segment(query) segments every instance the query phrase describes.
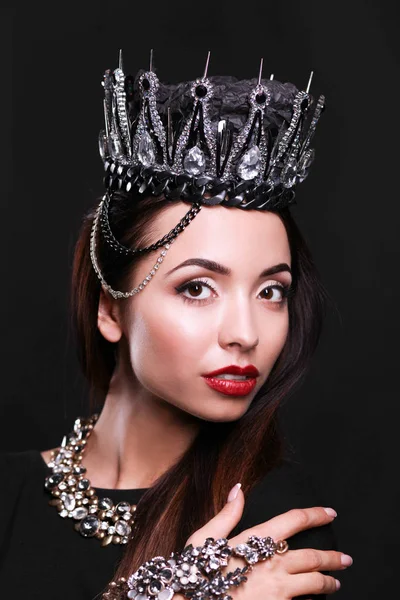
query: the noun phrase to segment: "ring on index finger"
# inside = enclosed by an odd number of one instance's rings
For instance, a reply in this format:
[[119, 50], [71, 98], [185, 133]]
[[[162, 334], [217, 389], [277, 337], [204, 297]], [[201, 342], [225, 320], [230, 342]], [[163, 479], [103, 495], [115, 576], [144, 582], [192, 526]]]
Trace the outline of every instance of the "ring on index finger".
[[276, 553], [281, 554], [285, 553], [289, 548], [289, 546], [287, 540], [280, 540], [276, 542]]
[[237, 545], [233, 550], [233, 554], [243, 558], [250, 565], [256, 564], [258, 562], [266, 560], [277, 554], [284, 554], [289, 548], [288, 540], [279, 540], [275, 542], [271, 537], [250, 536], [246, 543]]

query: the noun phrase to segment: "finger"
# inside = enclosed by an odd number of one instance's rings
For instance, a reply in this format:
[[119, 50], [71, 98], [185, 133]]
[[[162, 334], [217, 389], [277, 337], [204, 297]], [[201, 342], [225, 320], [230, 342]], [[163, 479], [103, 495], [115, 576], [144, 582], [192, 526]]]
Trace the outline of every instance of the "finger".
[[205, 525], [194, 533], [187, 542], [187, 544], [193, 544], [195, 547], [203, 544], [206, 538], [211, 537], [217, 539], [222, 537], [227, 538], [230, 533], [239, 522], [242, 516], [245, 502], [243, 491], [239, 488], [236, 498], [230, 502], [227, 502], [220, 512]]
[[[333, 571], [346, 569], [348, 565], [344, 565], [341, 560], [343, 553], [331, 550], [319, 550], [312, 548], [303, 548], [305, 549], [291, 550], [282, 555], [282, 558], [285, 562], [285, 568], [289, 574], [293, 574], [304, 573], [316, 571]], [[273, 559], [278, 558], [274, 556]]]
[[280, 539], [286, 539], [301, 531], [314, 527], [324, 525], [333, 521], [335, 517], [328, 514], [323, 507], [312, 507], [310, 508], [298, 508], [290, 510], [267, 521], [244, 531], [229, 541], [232, 545], [245, 542], [250, 535], [265, 537], [270, 536], [276, 541]]
[[333, 577], [317, 572], [313, 572], [311, 573], [304, 573], [292, 575], [288, 578], [285, 590], [290, 598], [298, 596], [312, 594], [316, 595], [321, 594], [334, 594], [339, 588], [341, 584], [337, 585], [337, 580]]

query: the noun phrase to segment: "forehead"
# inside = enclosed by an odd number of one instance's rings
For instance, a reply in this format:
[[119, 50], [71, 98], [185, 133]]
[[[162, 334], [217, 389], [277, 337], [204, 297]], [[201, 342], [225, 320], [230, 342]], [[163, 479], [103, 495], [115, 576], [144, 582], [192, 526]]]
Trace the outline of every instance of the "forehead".
[[[290, 266], [290, 249], [285, 227], [278, 215], [269, 211], [251, 210], [247, 211], [232, 207], [214, 206], [210, 207], [203, 205], [200, 211], [177, 237], [169, 251], [170, 261], [173, 257], [180, 260], [191, 257], [202, 257], [220, 261], [227, 266], [240, 265], [248, 265], [250, 261], [264, 267], [281, 262], [287, 262]], [[158, 215], [153, 223], [154, 229], [154, 241], [158, 240], [177, 225], [180, 220], [190, 208], [190, 204], [178, 202], [172, 205], [162, 214]]]

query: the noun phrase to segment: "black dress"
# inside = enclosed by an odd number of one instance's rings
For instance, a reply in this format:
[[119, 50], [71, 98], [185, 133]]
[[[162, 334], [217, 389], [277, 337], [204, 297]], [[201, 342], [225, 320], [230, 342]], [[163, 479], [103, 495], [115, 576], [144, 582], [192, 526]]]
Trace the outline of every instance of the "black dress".
[[[44, 488], [44, 478], [51, 473], [38, 450], [0, 454], [0, 476], [3, 483], [0, 498], [0, 597], [15, 600], [90, 600], [101, 597], [101, 593], [111, 579], [124, 547], [111, 544], [103, 549], [98, 540], [83, 537], [73, 529], [72, 520], [60, 518], [56, 509], [48, 504], [49, 495]], [[231, 536], [292, 508], [330, 505], [316, 489], [310, 476], [298, 465], [289, 459], [283, 465], [270, 472], [252, 491], [247, 497], [243, 517]], [[299, 532], [288, 540], [290, 549], [309, 547], [326, 550], [338, 548], [332, 524]], [[96, 489], [97, 495], [110, 497], [114, 502], [126, 500], [132, 504], [137, 503], [145, 489], [123, 490]]]

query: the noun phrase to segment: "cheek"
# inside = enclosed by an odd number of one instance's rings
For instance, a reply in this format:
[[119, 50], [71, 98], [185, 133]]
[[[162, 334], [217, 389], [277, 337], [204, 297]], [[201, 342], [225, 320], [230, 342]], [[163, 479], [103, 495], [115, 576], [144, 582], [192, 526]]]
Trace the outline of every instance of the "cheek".
[[132, 367], [139, 379], [144, 375], [156, 376], [162, 378], [164, 373], [169, 378], [170, 382], [175, 378], [191, 373], [196, 367], [209, 342], [208, 329], [204, 327], [204, 319], [201, 315], [201, 311], [179, 310], [179, 306], [172, 302], [163, 304], [162, 311], [151, 303], [147, 305], [146, 310], [137, 311], [140, 317], [135, 318], [129, 327], [128, 335]]
[[289, 330], [289, 315], [287, 309], [285, 312], [285, 317], [278, 336], [278, 344], [280, 348], [281, 351], [283, 347], [284, 346], [288, 336]]
[[289, 331], [289, 317], [287, 309], [276, 319], [274, 319], [266, 329], [266, 334], [264, 337], [265, 348], [272, 368], [272, 364], [275, 362], [282, 350], [286, 342]]

